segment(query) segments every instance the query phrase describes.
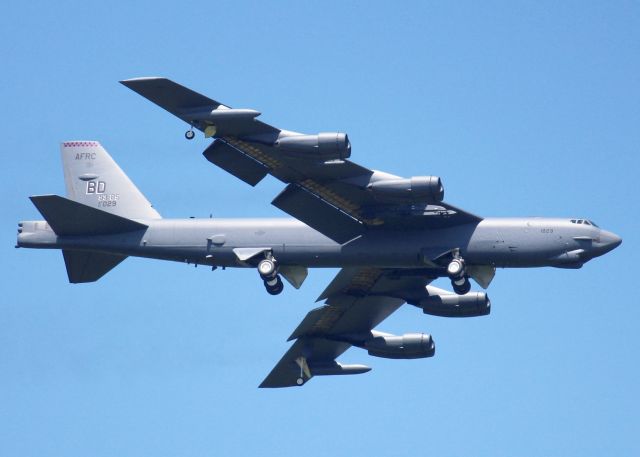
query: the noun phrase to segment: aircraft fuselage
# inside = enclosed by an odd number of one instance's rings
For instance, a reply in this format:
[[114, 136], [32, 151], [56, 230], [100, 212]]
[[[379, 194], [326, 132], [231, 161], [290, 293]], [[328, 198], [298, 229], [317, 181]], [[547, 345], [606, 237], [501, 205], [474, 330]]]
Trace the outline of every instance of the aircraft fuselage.
[[247, 267], [251, 265], [240, 260], [235, 250], [245, 248], [269, 248], [281, 265], [295, 265], [311, 267], [371, 266], [380, 267], [423, 267], [439, 255], [456, 248], [469, 265], [492, 265], [498, 267], [530, 267], [551, 266], [578, 269], [583, 263], [616, 247], [621, 242], [617, 236], [593, 225], [579, 224], [566, 219], [529, 217], [531, 218], [486, 218], [479, 223], [432, 230], [370, 230], [362, 236], [342, 245], [335, 242], [295, 219], [174, 219], [138, 220], [148, 226], [146, 230], [108, 235], [92, 236], [57, 236], [45, 221], [23, 221], [17, 244], [21, 247], [92, 251], [226, 267]]

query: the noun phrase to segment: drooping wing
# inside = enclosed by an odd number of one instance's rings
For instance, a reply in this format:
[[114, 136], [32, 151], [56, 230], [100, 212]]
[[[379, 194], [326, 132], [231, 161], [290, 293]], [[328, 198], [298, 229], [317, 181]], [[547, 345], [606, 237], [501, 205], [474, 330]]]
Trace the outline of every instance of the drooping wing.
[[336, 277], [319, 298], [327, 298], [324, 305], [309, 312], [288, 339], [296, 341], [261, 384], [260, 387], [289, 387], [303, 384], [315, 375], [357, 374], [369, 371], [365, 365], [340, 365], [335, 359], [353, 345], [361, 345], [375, 327], [408, 300], [418, 300], [426, 296], [425, 287], [432, 279], [420, 270], [400, 270], [369, 268], [344, 268]]
[[224, 126], [222, 133], [238, 135], [243, 134], [277, 133], [278, 130], [254, 119], [261, 113], [254, 110], [232, 110], [231, 108], [168, 79], [156, 77], [145, 77], [119, 81], [124, 85], [196, 128], [204, 132], [209, 124], [206, 120], [214, 110], [219, 117], [217, 122]]
[[285, 131], [256, 120], [260, 113], [254, 110], [232, 109], [169, 80], [162, 78], [138, 78], [121, 82], [125, 85], [216, 140], [203, 153], [208, 160], [249, 184], [254, 186], [269, 174], [287, 184], [286, 188], [273, 200], [272, 204], [339, 243], [344, 243], [358, 236], [368, 229], [385, 228], [436, 228], [479, 222], [481, 218], [446, 203], [429, 204], [413, 199], [409, 194], [389, 200], [382, 200], [371, 192], [368, 184], [379, 179], [394, 179], [399, 177], [374, 171], [347, 160], [323, 160], [305, 155], [286, 152], [276, 146], [280, 138], [300, 135], [293, 132]]

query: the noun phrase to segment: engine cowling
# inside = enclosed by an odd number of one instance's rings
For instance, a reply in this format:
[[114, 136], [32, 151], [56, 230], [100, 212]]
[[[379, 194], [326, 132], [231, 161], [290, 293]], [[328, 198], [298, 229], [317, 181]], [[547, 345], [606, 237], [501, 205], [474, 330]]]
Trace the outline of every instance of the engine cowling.
[[488, 315], [490, 312], [491, 303], [487, 294], [482, 292], [472, 292], [464, 295], [450, 294], [433, 294], [419, 302], [419, 306], [422, 308], [424, 313], [437, 316], [446, 317], [474, 317]]
[[351, 153], [351, 146], [347, 134], [330, 132], [332, 133], [320, 133], [316, 135], [295, 135], [278, 138], [274, 145], [283, 151], [303, 157], [326, 161], [331, 160], [343, 160], [350, 157]]
[[375, 336], [365, 342], [364, 347], [371, 356], [394, 359], [409, 359], [424, 358], [433, 356], [435, 352], [435, 343], [430, 335], [422, 333], [409, 333], [400, 336], [392, 335], [381, 335]]
[[441, 179], [436, 176], [417, 176], [417, 177], [394, 179], [388, 179], [374, 182], [366, 186], [378, 199], [389, 200], [437, 202], [441, 202], [444, 197], [444, 188]]

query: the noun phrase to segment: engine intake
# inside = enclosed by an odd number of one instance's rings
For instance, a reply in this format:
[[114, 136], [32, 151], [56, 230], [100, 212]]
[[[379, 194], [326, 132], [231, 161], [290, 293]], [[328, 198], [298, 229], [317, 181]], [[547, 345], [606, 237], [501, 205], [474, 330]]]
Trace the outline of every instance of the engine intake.
[[350, 157], [351, 153], [351, 146], [347, 134], [343, 133], [320, 133], [316, 135], [297, 135], [281, 137], [275, 142], [274, 146], [288, 153], [293, 153], [298, 156], [322, 160], [324, 161], [333, 160], [343, 160]]
[[371, 356], [393, 359], [411, 359], [431, 357], [435, 354], [435, 343], [430, 335], [422, 333], [409, 333], [400, 336], [390, 335], [375, 335], [364, 343], [364, 347]]
[[428, 298], [421, 300], [418, 304], [426, 315], [427, 314], [444, 317], [474, 317], [488, 315], [490, 312], [491, 303], [487, 294], [482, 292], [472, 292], [463, 295], [438, 293], [439, 289], [432, 288], [428, 285], [427, 290], [430, 295]]
[[371, 183], [367, 187], [377, 198], [385, 200], [418, 201], [424, 201], [432, 203], [442, 201], [444, 197], [444, 188], [441, 179], [436, 176], [418, 176], [409, 178], [393, 179], [382, 180]]

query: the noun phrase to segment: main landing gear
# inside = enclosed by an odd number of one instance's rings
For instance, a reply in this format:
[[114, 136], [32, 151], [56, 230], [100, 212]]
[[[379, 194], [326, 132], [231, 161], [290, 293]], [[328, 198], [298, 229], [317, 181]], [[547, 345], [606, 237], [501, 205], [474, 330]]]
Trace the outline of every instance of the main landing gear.
[[184, 133], [186, 134], [184, 135], [187, 140], [191, 140], [195, 137], [195, 133], [193, 130], [193, 128], [192, 128]]
[[263, 280], [266, 290], [271, 295], [278, 295], [283, 291], [284, 285], [282, 280], [278, 273], [278, 269], [276, 260], [270, 256], [259, 262], [257, 268], [260, 275]]
[[470, 282], [466, 274], [464, 259], [458, 256], [456, 256], [451, 260], [447, 266], [447, 274], [451, 280], [452, 286], [455, 293], [459, 295], [463, 295], [469, 292], [471, 288]]

